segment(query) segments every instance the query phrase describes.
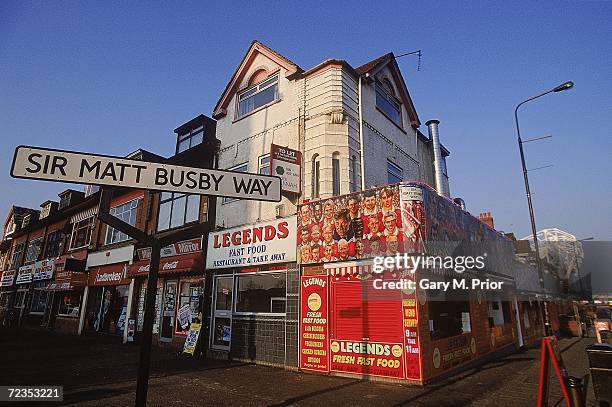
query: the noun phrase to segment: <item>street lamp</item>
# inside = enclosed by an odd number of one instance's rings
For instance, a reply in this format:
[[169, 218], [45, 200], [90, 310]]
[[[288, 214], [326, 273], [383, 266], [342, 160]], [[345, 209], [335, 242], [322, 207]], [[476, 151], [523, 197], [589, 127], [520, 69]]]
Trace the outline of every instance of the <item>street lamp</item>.
[[[528, 171], [526, 167], [523, 146], [523, 142], [521, 137], [518, 116], [518, 109], [524, 104], [528, 102], [541, 97], [550, 93], [555, 93], [570, 89], [575, 85], [572, 81], [568, 81], [554, 88], [535, 96], [525, 100], [518, 104], [515, 109], [515, 117], [520, 155], [528, 204], [531, 225], [535, 251], [537, 269], [540, 283], [540, 287], [546, 296], [546, 290], [544, 284], [543, 272], [539, 252], [539, 247], [537, 237], [537, 233], [533, 209], [528, 177]], [[544, 305], [544, 315], [546, 335], [550, 335], [550, 324], [548, 316], [548, 309], [545, 300]]]

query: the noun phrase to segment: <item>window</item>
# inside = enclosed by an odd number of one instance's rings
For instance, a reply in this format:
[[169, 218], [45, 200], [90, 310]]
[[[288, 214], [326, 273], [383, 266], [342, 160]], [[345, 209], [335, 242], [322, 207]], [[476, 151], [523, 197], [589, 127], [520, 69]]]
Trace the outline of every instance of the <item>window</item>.
[[402, 126], [401, 113], [401, 105], [397, 99], [386, 90], [384, 88], [379, 82], [375, 82], [376, 106], [385, 113], [386, 116], [396, 124], [401, 127]]
[[265, 154], [267, 155], [260, 156], [259, 159], [259, 174], [268, 175], [270, 175], [270, 154]]
[[284, 271], [279, 273], [269, 273], [237, 276], [237, 298], [235, 311], [238, 313], [273, 313], [284, 314], [286, 301], [286, 275]]
[[21, 266], [22, 265], [23, 257], [23, 253], [25, 245], [25, 241], [20, 243], [16, 244], [14, 250], [10, 265], [11, 269], [15, 270]]
[[275, 75], [259, 84], [245, 90], [238, 95], [238, 117], [241, 117], [253, 111], [274, 101], [278, 98], [278, 75]]
[[199, 221], [200, 195], [189, 195], [177, 193], [162, 192], [160, 199], [160, 205], [157, 230], [159, 231], [179, 227], [189, 223]]
[[79, 312], [81, 300], [81, 293], [74, 291], [66, 291], [68, 292], [63, 292], [59, 302], [58, 315], [62, 316], [75, 317], [79, 317]]
[[27, 248], [26, 252], [26, 256], [24, 262], [24, 264], [34, 263], [38, 258], [42, 249], [42, 245], [43, 237], [39, 237], [30, 241]]
[[467, 332], [471, 332], [471, 325], [469, 309], [469, 302], [465, 301], [429, 301], [430, 334], [432, 340], [436, 340], [459, 335]]
[[[140, 202], [140, 197], [124, 204], [110, 208], [109, 213], [119, 219], [135, 227], [138, 203]], [[124, 233], [117, 230], [107, 225], [106, 233], [105, 244], [112, 244], [128, 240], [131, 238]]]
[[190, 327], [189, 324], [183, 329], [179, 320], [178, 312], [184, 305], [189, 305], [190, 315], [189, 323], [196, 322], [199, 313], [202, 312], [203, 290], [202, 282], [180, 282], [179, 303], [177, 308], [176, 329], [176, 333], [184, 334], [188, 333]]
[[94, 217], [93, 216], [80, 221], [73, 224], [73, 229], [71, 235], [70, 249], [75, 249], [84, 247], [90, 244], [94, 221]]
[[[229, 168], [228, 171], [245, 172], [249, 171], [248, 170], [248, 163], [245, 163]], [[224, 204], [238, 200], [237, 198], [232, 198], [224, 197], [222, 203], [223, 204]]]
[[387, 162], [388, 174], [388, 183], [390, 184], [394, 184], [402, 181], [402, 170], [401, 168], [390, 161]]
[[60, 196], [60, 201], [59, 203], [58, 210], [61, 210], [69, 206], [70, 205], [71, 197], [71, 192], [70, 194], [69, 192], [65, 194]]
[[35, 313], [44, 313], [46, 308], [48, 293], [45, 289], [47, 282], [39, 281], [34, 283], [34, 288], [32, 296], [30, 312]]
[[203, 139], [204, 125], [200, 125], [200, 126], [185, 133], [178, 136], [177, 142], [177, 146], [176, 150], [177, 154], [195, 146], [202, 143]]
[[314, 154], [312, 160], [312, 167], [311, 172], [312, 170], [311, 189], [311, 198], [319, 198], [320, 194], [320, 162], [318, 154]]
[[334, 197], [340, 195], [340, 161], [338, 157], [339, 153], [334, 153], [332, 157], [332, 193]]
[[16, 308], [24, 308], [26, 307], [28, 290], [18, 290], [15, 297], [14, 306]]
[[489, 326], [491, 327], [496, 326], [500, 326], [506, 323], [510, 323], [512, 321], [511, 318], [510, 303], [507, 301], [501, 301], [500, 296], [495, 296], [488, 302], [488, 306]]
[[60, 248], [63, 237], [63, 232], [60, 230], [52, 232], [48, 235], [45, 253], [45, 258], [49, 258], [56, 257], [60, 255]]

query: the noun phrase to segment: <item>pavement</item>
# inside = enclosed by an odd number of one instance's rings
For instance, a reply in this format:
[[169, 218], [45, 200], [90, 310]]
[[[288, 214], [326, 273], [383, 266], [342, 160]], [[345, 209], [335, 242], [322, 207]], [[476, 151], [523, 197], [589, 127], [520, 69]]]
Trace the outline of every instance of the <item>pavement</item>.
[[[293, 406], [401, 406], [406, 405], [429, 406], [533, 406], [536, 402], [539, 367], [539, 349], [532, 349], [511, 355], [462, 372], [440, 382], [425, 387], [369, 381], [290, 371], [282, 369], [235, 362], [214, 361], [180, 355], [173, 351], [154, 348], [148, 396], [148, 406]], [[45, 331], [23, 330], [16, 331], [0, 331], [0, 385], [64, 385], [64, 402], [46, 405], [97, 406], [129, 406], [134, 404], [138, 350], [137, 346], [121, 344], [118, 338], [98, 335], [80, 337]], [[585, 348], [594, 341], [590, 338], [570, 338], [559, 341], [565, 365], [572, 376], [583, 376], [589, 372]], [[560, 400], [562, 395], [553, 376], [551, 383], [550, 406]], [[594, 405], [592, 387], [589, 383], [587, 405]], [[23, 402], [3, 405], [24, 405]], [[30, 403], [37, 406], [43, 403]]]

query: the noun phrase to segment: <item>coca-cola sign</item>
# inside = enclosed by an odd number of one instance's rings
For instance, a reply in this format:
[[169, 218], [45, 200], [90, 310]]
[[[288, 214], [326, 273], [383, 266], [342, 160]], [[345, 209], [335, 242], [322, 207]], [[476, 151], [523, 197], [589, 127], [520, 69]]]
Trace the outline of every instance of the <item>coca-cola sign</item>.
[[[202, 248], [202, 237], [187, 240], [172, 244], [161, 249], [160, 252], [160, 257], [162, 258], [194, 253], [201, 252]], [[149, 246], [148, 248], [137, 249], [138, 259], [141, 260], [150, 260], [151, 253], [151, 249]]]

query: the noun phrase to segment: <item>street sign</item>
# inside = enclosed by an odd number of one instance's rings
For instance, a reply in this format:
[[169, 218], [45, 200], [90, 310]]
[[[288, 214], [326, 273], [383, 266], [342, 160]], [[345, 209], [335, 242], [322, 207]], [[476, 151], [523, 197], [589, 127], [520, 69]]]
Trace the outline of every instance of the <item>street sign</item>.
[[37, 179], [58, 182], [112, 186], [218, 196], [276, 202], [281, 201], [281, 178], [274, 176], [228, 171], [215, 170], [139, 161], [125, 158], [26, 146], [18, 146], [15, 151], [10, 175], [16, 178]]

